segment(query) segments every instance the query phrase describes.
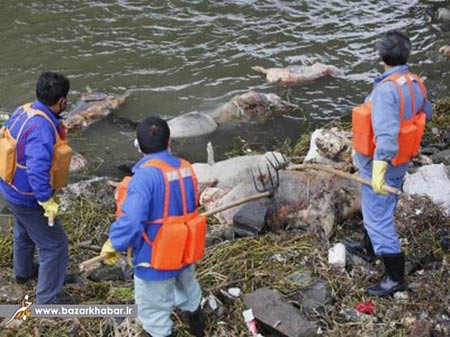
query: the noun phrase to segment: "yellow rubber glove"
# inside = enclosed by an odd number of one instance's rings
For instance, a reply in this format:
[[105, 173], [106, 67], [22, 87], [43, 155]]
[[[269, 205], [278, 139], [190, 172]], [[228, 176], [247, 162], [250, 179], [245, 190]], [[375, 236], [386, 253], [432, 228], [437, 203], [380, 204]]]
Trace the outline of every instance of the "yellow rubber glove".
[[387, 195], [388, 193], [383, 190], [383, 186], [385, 185], [385, 175], [387, 170], [388, 164], [386, 161], [375, 160], [373, 161], [372, 176], [372, 187], [375, 193], [381, 194], [383, 195]]
[[104, 259], [105, 263], [112, 266], [112, 265], [116, 264], [120, 257], [120, 252], [117, 252], [114, 248], [110, 240], [108, 239], [104, 244], [101, 251], [101, 255], [105, 255], [108, 257]]
[[57, 215], [59, 210], [59, 206], [56, 202], [53, 197], [48, 200], [44, 202], [42, 202], [38, 201], [39, 205], [40, 205], [44, 208], [45, 214], [44, 212], [44, 216], [49, 217], [50, 212], [51, 214], [52, 212], [55, 217]]

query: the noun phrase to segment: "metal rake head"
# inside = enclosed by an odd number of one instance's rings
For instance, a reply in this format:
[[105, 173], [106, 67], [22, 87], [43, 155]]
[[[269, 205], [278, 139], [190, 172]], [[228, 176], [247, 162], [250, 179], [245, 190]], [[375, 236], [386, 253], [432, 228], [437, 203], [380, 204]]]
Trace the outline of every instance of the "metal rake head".
[[274, 170], [278, 171], [287, 167], [289, 163], [287, 159], [284, 155], [280, 153], [281, 157], [281, 161], [274, 152], [271, 152], [271, 154], [273, 158], [271, 161], [271, 159], [266, 157], [266, 159], [267, 161]]
[[257, 191], [262, 193], [267, 192], [272, 196], [278, 188], [280, 183], [279, 174], [279, 170], [284, 168], [287, 166], [287, 162], [286, 158], [282, 155], [282, 160], [281, 162], [273, 152], [272, 152], [273, 160], [266, 158], [267, 162], [266, 167], [266, 175], [259, 165], [256, 170], [256, 175], [252, 168], [252, 175], [254, 186]]

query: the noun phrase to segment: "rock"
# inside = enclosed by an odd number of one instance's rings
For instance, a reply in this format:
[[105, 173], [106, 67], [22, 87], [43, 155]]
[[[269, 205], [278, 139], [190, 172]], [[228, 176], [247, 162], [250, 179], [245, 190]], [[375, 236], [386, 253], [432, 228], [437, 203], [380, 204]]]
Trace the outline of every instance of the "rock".
[[450, 165], [450, 149], [446, 149], [448, 150], [441, 151], [436, 153], [431, 156], [433, 163], [438, 164], [442, 163], [442, 164], [446, 165]]
[[283, 162], [283, 158], [281, 154], [277, 152], [268, 152], [263, 155], [257, 155], [241, 156], [218, 162], [213, 165], [210, 165], [202, 163], [197, 163], [193, 164], [194, 171], [200, 184], [206, 184], [217, 181], [215, 187], [222, 188], [232, 188], [239, 184], [243, 179], [250, 178], [251, 180], [251, 169], [255, 169], [259, 166], [266, 167], [268, 159], [273, 161], [273, 154], [281, 162]]
[[242, 293], [241, 289], [237, 287], [232, 287], [234, 288], [229, 288], [227, 292], [232, 296], [236, 298], [240, 297], [241, 293]]
[[91, 179], [78, 182], [70, 185], [62, 189], [62, 193], [60, 195], [60, 203], [61, 211], [64, 212], [68, 210], [77, 202], [77, 199], [82, 198], [92, 202], [99, 203], [105, 207], [113, 209], [115, 207], [114, 194], [114, 188], [108, 184], [109, 178], [105, 177], [96, 177]]
[[303, 312], [308, 315], [313, 315], [320, 311], [324, 311], [326, 307], [331, 301], [331, 292], [327, 283], [323, 281], [318, 281], [304, 290], [301, 290], [302, 300], [301, 302], [302, 306]]
[[316, 80], [332, 75], [341, 75], [342, 73], [339, 69], [331, 65], [327, 65], [316, 62], [311, 66], [297, 65], [293, 65], [283, 68], [272, 68], [266, 69], [260, 66], [251, 67], [252, 69], [265, 75], [268, 82], [287, 86], [291, 86], [305, 84], [313, 82]]
[[429, 147], [423, 147], [420, 149], [420, 153], [424, 155], [431, 156], [437, 153], [438, 151], [439, 150], [431, 146], [427, 146]]
[[274, 330], [288, 337], [305, 337], [316, 336], [317, 328], [316, 324], [310, 321], [305, 317], [293, 306], [289, 304], [275, 291], [267, 288], [261, 288], [245, 296], [244, 302], [245, 306], [251, 308], [257, 320], [270, 327]]
[[223, 242], [223, 241], [232, 240], [235, 238], [235, 234], [234, 227], [231, 225], [221, 225], [217, 226], [214, 226], [208, 227], [208, 232], [206, 236], [206, 244], [205, 242], [206, 247], [207, 247]]
[[370, 320], [372, 319], [372, 315], [367, 315], [359, 312], [355, 309], [351, 308], [344, 308], [340, 311], [340, 315], [342, 315], [343, 316], [345, 320], [352, 322], [358, 322]]
[[289, 278], [292, 282], [304, 284], [307, 284], [311, 282], [312, 278], [312, 274], [308, 271], [299, 270], [290, 275]]
[[394, 295], [394, 299], [398, 300], [399, 301], [405, 301], [409, 299], [408, 293], [406, 292], [395, 292]]
[[84, 156], [83, 156], [79, 153], [75, 151], [74, 150], [72, 157], [69, 169], [69, 172], [75, 172], [79, 171], [83, 169], [87, 166], [88, 163]]
[[344, 269], [345, 268], [346, 260], [346, 249], [343, 243], [336, 243], [333, 247], [329, 249], [328, 254], [328, 263], [333, 266], [340, 269]]
[[129, 266], [125, 258], [121, 257], [117, 263], [114, 266], [102, 265], [94, 269], [87, 271], [86, 277], [92, 281], [96, 282], [117, 281], [122, 281], [129, 280], [133, 279], [134, 272], [133, 267]]
[[263, 203], [259, 202], [252, 202], [245, 205], [237, 212], [233, 218], [233, 223], [235, 227], [235, 232], [239, 237], [250, 236], [255, 236], [259, 234], [263, 228], [265, 224], [265, 219], [268, 208]]
[[125, 279], [124, 274], [120, 266], [110, 266], [102, 265], [92, 270], [88, 273], [87, 278], [94, 282], [113, 281], [124, 281]]
[[436, 205], [442, 208], [446, 215], [450, 215], [450, 180], [447, 175], [446, 169], [443, 164], [433, 164], [424, 166], [418, 169], [416, 173], [406, 176], [403, 188], [406, 193], [412, 195], [416, 194], [429, 196]]
[[19, 285], [15, 284], [9, 284], [1, 286], [0, 287], [0, 302], [3, 303], [18, 304], [22, 300], [24, 295], [23, 291]]
[[304, 163], [313, 163], [329, 165], [346, 170], [352, 166], [352, 159], [351, 154], [352, 148], [351, 133], [346, 131], [335, 128], [329, 129], [316, 129], [311, 136], [310, 143], [310, 148], [305, 158]]
[[86, 128], [93, 123], [105, 117], [111, 113], [111, 111], [124, 103], [129, 94], [117, 95], [109, 95], [98, 93], [94, 93], [90, 92], [83, 94], [81, 100], [77, 102], [75, 108], [72, 110], [61, 114], [62, 119], [68, 130], [72, 131], [75, 130], [81, 130]]

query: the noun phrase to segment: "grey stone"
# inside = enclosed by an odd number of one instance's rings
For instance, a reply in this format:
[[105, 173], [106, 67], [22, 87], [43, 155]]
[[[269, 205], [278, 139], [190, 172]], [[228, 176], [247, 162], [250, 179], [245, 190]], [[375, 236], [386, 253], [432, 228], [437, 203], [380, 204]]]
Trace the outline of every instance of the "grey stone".
[[82, 198], [91, 202], [100, 204], [107, 209], [112, 209], [115, 207], [114, 194], [114, 187], [108, 184], [108, 177], [96, 177], [91, 179], [78, 182], [65, 187], [60, 195], [60, 207], [62, 212], [67, 211], [80, 201], [76, 199]]
[[211, 228], [208, 228], [208, 232], [206, 236], [206, 241], [205, 246], [208, 247], [222, 242], [228, 240], [233, 240], [235, 237], [235, 231], [233, 227], [234, 226], [224, 225], [220, 225], [218, 226], [211, 226]]
[[10, 284], [6, 285], [0, 286], [0, 302], [3, 303], [17, 304], [22, 300], [24, 295], [23, 291], [20, 286], [19, 286], [15, 284]]
[[340, 315], [347, 321], [354, 322], [359, 322], [366, 321], [373, 318], [371, 315], [367, 315], [359, 312], [355, 309], [351, 308], [344, 308], [340, 311]]
[[438, 164], [442, 163], [446, 165], [450, 165], [450, 149], [449, 149], [435, 153], [431, 156], [432, 162]]
[[92, 270], [88, 273], [87, 278], [95, 282], [106, 281], [120, 281], [129, 280], [133, 278], [134, 272], [132, 267], [128, 265], [125, 259], [121, 258], [116, 265], [112, 266], [103, 265], [97, 268]]
[[238, 211], [234, 216], [233, 221], [235, 228], [236, 233], [239, 237], [248, 236], [255, 236], [259, 234], [263, 228], [265, 224], [265, 219], [267, 211], [267, 207], [263, 203], [257, 202], [254, 202], [247, 204]]
[[107, 266], [101, 266], [91, 271], [87, 277], [91, 280], [95, 282], [106, 281], [114, 281], [123, 280], [125, 279], [122, 271], [119, 267], [115, 266], [111, 267]]
[[322, 281], [318, 281], [303, 291], [302, 290], [303, 299], [302, 304], [303, 312], [306, 314], [313, 314], [321, 310], [323, 311], [328, 303], [331, 301], [331, 293], [329, 288], [326, 282]]
[[302, 270], [300, 270], [293, 273], [289, 276], [289, 279], [293, 282], [297, 283], [308, 284], [312, 279], [312, 275], [310, 272]]
[[272, 329], [288, 337], [308, 337], [317, 335], [317, 328], [316, 324], [310, 321], [305, 317], [293, 306], [285, 301], [280, 294], [273, 290], [266, 288], [261, 288], [247, 295], [244, 300], [244, 304], [248, 307], [252, 309], [256, 319], [260, 321]]
[[433, 155], [439, 151], [436, 148], [432, 147], [424, 147], [422, 148], [421, 148], [420, 152], [422, 153], [420, 154], [429, 155], [427, 156]]

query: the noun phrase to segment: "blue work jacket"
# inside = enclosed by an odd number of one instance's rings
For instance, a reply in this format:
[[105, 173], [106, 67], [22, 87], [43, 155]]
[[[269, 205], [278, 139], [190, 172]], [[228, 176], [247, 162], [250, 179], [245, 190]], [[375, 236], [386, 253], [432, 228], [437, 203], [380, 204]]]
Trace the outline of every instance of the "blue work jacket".
[[[50, 171], [52, 164], [54, 147], [56, 140], [54, 129], [48, 120], [41, 116], [36, 115], [27, 121], [19, 138], [17, 144], [17, 163], [19, 164], [12, 182], [13, 187], [0, 179], [0, 189], [5, 199], [14, 204], [30, 207], [38, 207], [38, 201], [44, 202], [51, 198], [54, 192], [50, 184]], [[13, 137], [16, 138], [23, 123], [25, 122], [27, 115], [24, 111], [23, 107], [19, 107], [14, 112], [7, 124], [8, 129]], [[37, 100], [30, 106], [45, 113], [56, 127], [61, 137], [62, 133], [59, 121], [47, 106]]]
[[[371, 112], [372, 124], [376, 140], [376, 145], [374, 157], [376, 160], [388, 161], [387, 177], [401, 177], [405, 174], [409, 164], [408, 163], [398, 166], [392, 166], [390, 162], [396, 155], [398, 151], [398, 136], [400, 128], [400, 99], [398, 93], [398, 89], [392, 81], [381, 83], [384, 79], [394, 74], [403, 74], [409, 72], [408, 65], [400, 65], [392, 68], [381, 75], [374, 80], [374, 88], [366, 100], [371, 100]], [[423, 95], [418, 83], [414, 81], [413, 86], [416, 110], [414, 114], [423, 108], [428, 120], [431, 119], [432, 106], [430, 101]], [[356, 163], [364, 177], [371, 178], [372, 162], [373, 159], [356, 152], [355, 157]], [[403, 84], [402, 88], [404, 96], [405, 103], [404, 121], [413, 117], [412, 102], [410, 92], [407, 84]]]
[[[137, 266], [139, 263], [150, 263], [152, 247], [142, 238], [142, 232], [146, 232], [150, 240], [154, 240], [162, 224], [149, 224], [149, 222], [163, 217], [165, 189], [165, 184], [162, 172], [158, 168], [145, 166], [146, 162], [152, 159], [158, 159], [163, 161], [175, 168], [179, 168], [181, 163], [179, 159], [171, 155], [168, 150], [156, 153], [145, 155], [133, 168], [133, 175], [128, 186], [126, 198], [122, 205], [123, 214], [112, 224], [109, 233], [109, 237], [114, 248], [118, 251], [125, 251], [131, 246], [133, 250], [133, 264], [135, 268], [135, 275], [143, 280], [152, 281], [159, 281], [178, 276], [184, 269], [164, 271], [146, 267]], [[179, 180], [175, 180], [170, 183], [169, 216], [178, 216], [183, 215], [182, 197]], [[194, 212], [197, 207], [194, 183], [192, 177], [183, 177], [185, 185], [188, 213]]]

